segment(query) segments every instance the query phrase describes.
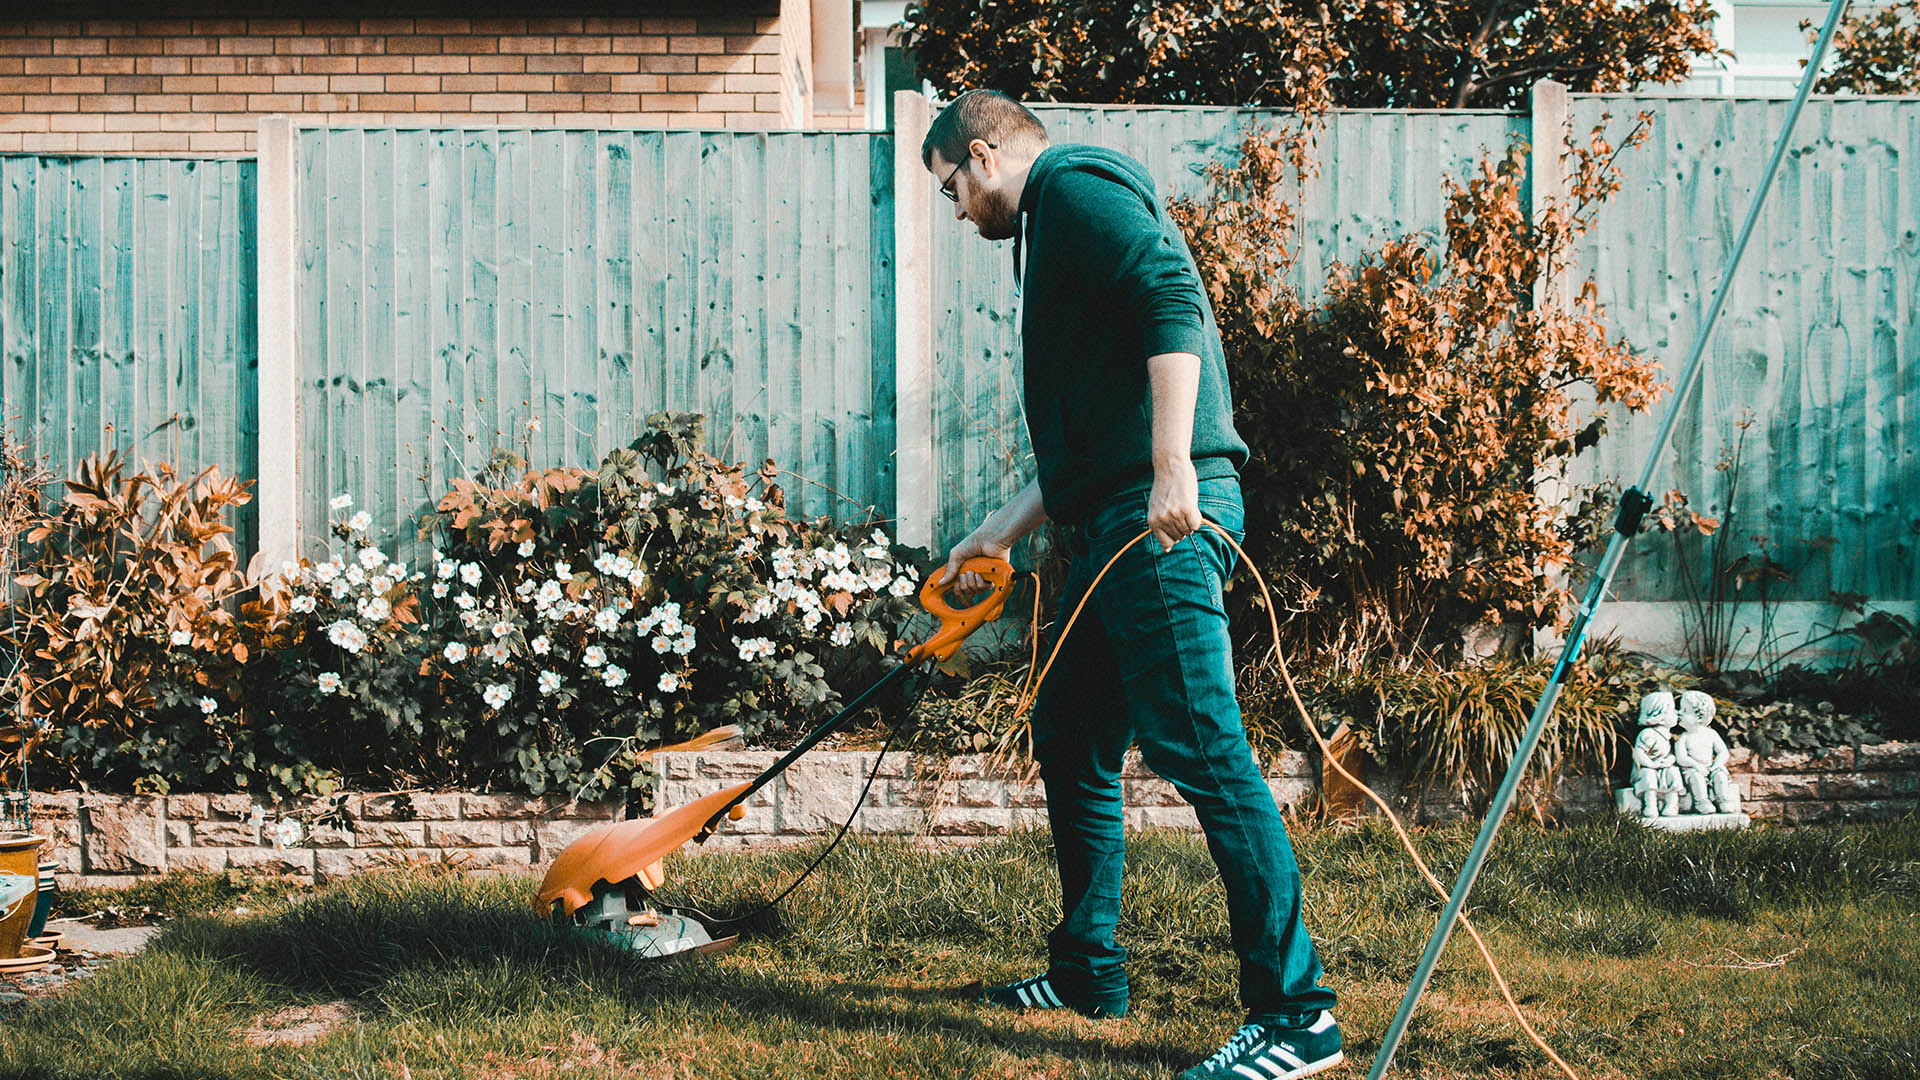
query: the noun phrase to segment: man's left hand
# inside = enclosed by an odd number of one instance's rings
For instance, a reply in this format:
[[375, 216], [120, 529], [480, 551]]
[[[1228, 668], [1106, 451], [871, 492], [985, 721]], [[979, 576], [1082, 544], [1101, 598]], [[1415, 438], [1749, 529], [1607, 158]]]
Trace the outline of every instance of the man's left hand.
[[1204, 520], [1199, 507], [1197, 475], [1189, 458], [1157, 465], [1148, 505], [1148, 524], [1164, 553], [1203, 526]]

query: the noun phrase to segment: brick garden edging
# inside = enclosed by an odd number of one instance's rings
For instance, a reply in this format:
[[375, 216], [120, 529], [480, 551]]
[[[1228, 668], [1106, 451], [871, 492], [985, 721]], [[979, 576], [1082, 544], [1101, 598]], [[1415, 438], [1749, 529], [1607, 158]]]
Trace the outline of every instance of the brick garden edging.
[[[276, 848], [249, 820], [259, 806], [269, 826], [283, 814], [312, 814], [319, 801], [281, 807], [252, 795], [127, 796], [65, 793], [34, 795], [35, 831], [54, 837], [53, 853], [62, 885], [109, 885], [168, 871], [241, 869], [321, 881], [408, 861], [445, 860], [473, 868], [535, 873], [578, 835], [623, 813], [617, 802], [571, 804], [558, 796], [390, 793], [352, 795], [346, 803], [355, 831], [315, 828], [290, 848]], [[962, 844], [1022, 826], [1045, 826], [1044, 797], [1038, 780], [973, 755], [946, 760], [895, 754], [885, 760], [853, 826], [860, 832], [914, 837], [933, 843]], [[1920, 808], [1920, 743], [1888, 743], [1827, 753], [1782, 752], [1757, 762], [1747, 750], [1735, 751], [1731, 768], [1746, 795], [1744, 809], [1757, 820], [1785, 824], [1894, 818]], [[875, 759], [873, 751], [819, 751], [805, 757], [747, 802], [748, 814], [707, 843], [713, 849], [812, 839], [839, 828]], [[779, 758], [776, 752], [703, 750], [660, 755], [656, 804], [669, 808], [751, 778]], [[1132, 760], [1122, 779], [1128, 827], [1193, 829], [1195, 817], [1173, 788]], [[1314, 762], [1302, 753], [1288, 752], [1269, 764], [1269, 784], [1283, 807], [1310, 805], [1316, 790]], [[1610, 811], [1611, 797], [1601, 778], [1571, 777], [1556, 792], [1558, 817], [1575, 819]], [[1410, 808], [1404, 778], [1374, 767], [1364, 776], [1402, 812]], [[1430, 793], [1420, 808], [1423, 821], [1445, 819], [1465, 812], [1444, 793]]]

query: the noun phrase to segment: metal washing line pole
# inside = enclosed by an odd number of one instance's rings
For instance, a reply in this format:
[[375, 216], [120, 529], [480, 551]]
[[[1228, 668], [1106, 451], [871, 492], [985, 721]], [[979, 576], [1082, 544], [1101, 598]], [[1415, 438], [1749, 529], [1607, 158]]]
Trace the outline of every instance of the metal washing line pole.
[[1556, 702], [1565, 679], [1579, 653], [1593, 615], [1603, 603], [1625, 549], [1653, 501], [1647, 493], [1659, 460], [1672, 436], [1680, 410], [1697, 382], [1706, 346], [1792, 134], [1846, 4], [1846, 0], [1831, 0], [1825, 21], [1709, 307], [1694, 340], [1689, 357], [1635, 487], [1623, 496], [1615, 528], [1569, 631], [1562, 653], [1538, 703], [1447, 903], [1373, 1063], [1368, 1080], [1383, 1078], [1493, 843]]

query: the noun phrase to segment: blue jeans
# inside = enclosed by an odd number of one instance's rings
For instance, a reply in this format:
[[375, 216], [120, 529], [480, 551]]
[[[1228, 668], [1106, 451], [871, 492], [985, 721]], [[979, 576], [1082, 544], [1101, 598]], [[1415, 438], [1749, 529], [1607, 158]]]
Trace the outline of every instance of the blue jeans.
[[[1151, 536], [1128, 550], [1103, 580], [1076, 624], [1043, 687], [1033, 715], [1034, 748], [1044, 785], [1063, 893], [1063, 918], [1048, 938], [1053, 981], [1084, 1001], [1125, 1000], [1125, 950], [1115, 942], [1124, 858], [1123, 805], [1119, 777], [1127, 748], [1136, 743], [1148, 768], [1172, 784], [1194, 808], [1226, 888], [1232, 940], [1240, 961], [1240, 995], [1251, 1021], [1284, 1024], [1334, 1005], [1335, 994], [1320, 984], [1321, 962], [1301, 919], [1300, 874], [1277, 804], [1251, 753], [1234, 691], [1234, 670], [1221, 590], [1235, 563], [1233, 549], [1215, 532], [1205, 528], [1165, 553]], [[1071, 562], [1058, 624], [1062, 626], [1096, 574], [1122, 545], [1146, 529], [1147, 492], [1108, 499], [1068, 532]], [[1245, 520], [1236, 478], [1202, 481], [1201, 512], [1240, 540]]]

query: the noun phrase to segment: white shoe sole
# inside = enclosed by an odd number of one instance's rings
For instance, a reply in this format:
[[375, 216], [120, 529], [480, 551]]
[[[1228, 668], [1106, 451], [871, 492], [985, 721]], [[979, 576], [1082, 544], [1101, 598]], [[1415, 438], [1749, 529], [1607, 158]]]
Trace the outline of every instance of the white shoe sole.
[[1344, 1062], [1344, 1053], [1337, 1050], [1333, 1055], [1314, 1062], [1307, 1063], [1299, 1069], [1284, 1074], [1277, 1080], [1299, 1080], [1328, 1070]]

